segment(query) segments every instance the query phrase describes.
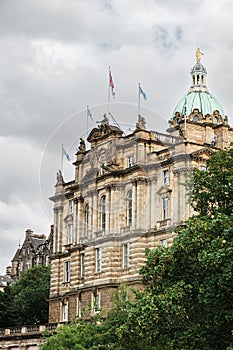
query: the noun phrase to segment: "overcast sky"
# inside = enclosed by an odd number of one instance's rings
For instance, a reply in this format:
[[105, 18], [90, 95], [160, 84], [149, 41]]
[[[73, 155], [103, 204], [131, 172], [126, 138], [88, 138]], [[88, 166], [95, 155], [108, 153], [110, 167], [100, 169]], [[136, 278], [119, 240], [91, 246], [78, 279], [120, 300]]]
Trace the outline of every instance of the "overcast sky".
[[[37, 233], [49, 233], [50, 226], [53, 222], [52, 207], [48, 197], [53, 195], [56, 178], [56, 172], [61, 166], [61, 145], [63, 144], [73, 160], [80, 136], [86, 138], [87, 128], [91, 129], [107, 110], [108, 82], [108, 67], [111, 66], [116, 95], [115, 100], [111, 100], [110, 109], [116, 120], [127, 129], [133, 128], [137, 119], [137, 94], [139, 81], [147, 96], [147, 100], [142, 102], [142, 111], [147, 121], [147, 128], [164, 132], [174, 107], [181, 97], [188, 91], [190, 84], [190, 69], [195, 63], [195, 51], [198, 46], [203, 53], [202, 62], [208, 71], [207, 82], [209, 90], [221, 103], [232, 125], [233, 47], [233, 0], [227, 0], [96, 0], [0, 0], [0, 103], [1, 107], [0, 146], [1, 171], [0, 176], [0, 273], [4, 274], [6, 266], [10, 264], [19, 243], [23, 243], [25, 229], [30, 228]], [[65, 180], [71, 180], [73, 176], [73, 164], [64, 160], [63, 169]], [[85, 109], [88, 104], [95, 121], [89, 120], [87, 125]]]

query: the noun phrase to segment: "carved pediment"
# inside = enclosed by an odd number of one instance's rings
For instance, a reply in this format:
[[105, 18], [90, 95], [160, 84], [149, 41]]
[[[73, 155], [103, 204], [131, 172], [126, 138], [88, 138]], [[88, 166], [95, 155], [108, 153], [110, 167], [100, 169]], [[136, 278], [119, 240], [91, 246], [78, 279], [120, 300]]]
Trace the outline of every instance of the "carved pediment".
[[207, 148], [203, 148], [199, 150], [190, 154], [191, 159], [193, 160], [197, 160], [204, 161], [210, 158], [212, 155], [214, 151], [210, 150], [212, 149]]
[[105, 118], [101, 121], [99, 126], [93, 129], [92, 130], [87, 138], [87, 141], [90, 142], [95, 141], [104, 137], [110, 134], [118, 134], [121, 136], [123, 132], [121, 129], [116, 126], [112, 125], [109, 124], [109, 121], [105, 114], [104, 117]]

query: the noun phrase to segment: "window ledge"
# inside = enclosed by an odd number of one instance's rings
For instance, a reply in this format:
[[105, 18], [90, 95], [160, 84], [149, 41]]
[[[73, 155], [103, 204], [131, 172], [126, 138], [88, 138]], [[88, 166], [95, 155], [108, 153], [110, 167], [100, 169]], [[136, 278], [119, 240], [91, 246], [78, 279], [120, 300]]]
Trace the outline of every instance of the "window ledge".
[[159, 228], [163, 227], [168, 226], [171, 224], [171, 219], [170, 218], [166, 219], [157, 221], [158, 226]]

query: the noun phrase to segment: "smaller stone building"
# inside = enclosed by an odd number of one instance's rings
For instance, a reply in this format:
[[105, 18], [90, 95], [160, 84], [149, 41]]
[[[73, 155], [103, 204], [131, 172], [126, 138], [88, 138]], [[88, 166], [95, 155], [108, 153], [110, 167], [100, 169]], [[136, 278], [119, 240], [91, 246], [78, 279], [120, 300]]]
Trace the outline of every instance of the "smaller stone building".
[[47, 240], [45, 234], [38, 234], [33, 232], [30, 228], [25, 231], [25, 239], [22, 245], [23, 246], [19, 246], [12, 260], [12, 264], [10, 269], [10, 273], [11, 277], [15, 280], [15, 279], [19, 278], [21, 272], [26, 270], [37, 265], [49, 265], [50, 261], [51, 244], [51, 240], [50, 238], [52, 234], [53, 227], [51, 225], [51, 231], [49, 236]]

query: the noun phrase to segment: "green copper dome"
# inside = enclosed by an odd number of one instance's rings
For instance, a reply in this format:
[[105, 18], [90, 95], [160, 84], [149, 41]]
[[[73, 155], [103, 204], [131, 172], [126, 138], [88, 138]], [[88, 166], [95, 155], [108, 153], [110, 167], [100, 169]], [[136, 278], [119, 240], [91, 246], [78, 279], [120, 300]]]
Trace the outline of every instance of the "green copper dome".
[[208, 114], [212, 115], [216, 109], [223, 118], [224, 114], [224, 110], [216, 98], [211, 94], [209, 92], [206, 85], [206, 80], [207, 72], [205, 67], [200, 63], [202, 52], [201, 54], [200, 49], [197, 49], [196, 56], [197, 61], [190, 71], [191, 77], [191, 86], [187, 94], [183, 97], [181, 99], [176, 106], [172, 114], [172, 119], [174, 118], [177, 112], [184, 116], [189, 116], [193, 111], [196, 107], [204, 116]]
[[[176, 106], [173, 112], [172, 117], [174, 117], [176, 112], [178, 112], [182, 115], [187, 115], [187, 116], [196, 108], [198, 108], [200, 112], [204, 115], [208, 114], [212, 115], [215, 110], [218, 110], [220, 115], [224, 117], [224, 111], [222, 107], [218, 101], [213, 95], [206, 91], [192, 91], [194, 92], [189, 92], [188, 94], [181, 98], [181, 99]], [[185, 110], [186, 108], [186, 112], [185, 114]]]

